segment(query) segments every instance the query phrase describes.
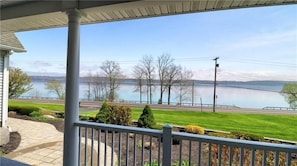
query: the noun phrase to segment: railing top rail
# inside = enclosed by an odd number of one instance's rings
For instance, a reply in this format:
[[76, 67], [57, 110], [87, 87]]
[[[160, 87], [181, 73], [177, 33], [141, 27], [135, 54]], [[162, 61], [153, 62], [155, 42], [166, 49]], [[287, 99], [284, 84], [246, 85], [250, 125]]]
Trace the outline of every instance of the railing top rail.
[[110, 124], [99, 123], [91, 122], [89, 122], [79, 121], [73, 124], [76, 126], [85, 127], [89, 128], [93, 128], [97, 129], [113, 131], [122, 132], [126, 132], [140, 134], [150, 135], [152, 136], [161, 137], [162, 135], [162, 131], [158, 130], [143, 128], [133, 127], [129, 126], [125, 126]]
[[182, 139], [187, 140], [199, 141], [225, 145], [231, 146], [235, 146], [258, 149], [272, 150], [275, 151], [285, 151], [293, 153], [297, 153], [297, 147], [296, 145], [282, 144], [278, 144], [265, 142], [261, 142], [244, 140], [237, 139], [225, 138], [210, 136], [194, 134], [187, 133], [173, 132], [172, 133], [173, 137]]

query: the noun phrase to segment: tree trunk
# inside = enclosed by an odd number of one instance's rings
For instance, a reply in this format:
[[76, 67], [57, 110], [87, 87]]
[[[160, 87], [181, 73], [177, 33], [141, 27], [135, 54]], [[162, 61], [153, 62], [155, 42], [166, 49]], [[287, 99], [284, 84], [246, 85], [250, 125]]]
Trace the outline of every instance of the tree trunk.
[[160, 98], [158, 102], [158, 104], [162, 104], [163, 102], [162, 98], [163, 100], [163, 85], [161, 83], [160, 88]]
[[171, 85], [168, 85], [168, 105], [170, 105], [170, 101], [171, 93]]

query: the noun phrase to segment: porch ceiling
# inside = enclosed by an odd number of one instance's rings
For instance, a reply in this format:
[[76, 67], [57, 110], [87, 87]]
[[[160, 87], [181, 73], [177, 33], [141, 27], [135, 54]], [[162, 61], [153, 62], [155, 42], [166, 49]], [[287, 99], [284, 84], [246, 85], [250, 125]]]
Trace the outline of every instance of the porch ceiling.
[[0, 0], [1, 15], [0, 22], [0, 26], [1, 32], [15, 32], [39, 29], [66, 26], [67, 24], [67, 16], [64, 12], [68, 9], [73, 7], [77, 8], [86, 15], [81, 19], [81, 23], [84, 24], [97, 23], [132, 19], [170, 15], [186, 13], [202, 12], [209, 11], [242, 8], [276, 5], [297, 4], [297, 0], [198, 0], [188, 1], [184, 0], [174, 1], [170, 0], [154, 1], [141, 1], [137, 0], [117, 1], [88, 1], [84, 0], [74, 1], [57, 0], [51, 1], [48, 0], [44, 1], [41, 0], [37, 1], [28, 1], [20, 0], [16, 1]]

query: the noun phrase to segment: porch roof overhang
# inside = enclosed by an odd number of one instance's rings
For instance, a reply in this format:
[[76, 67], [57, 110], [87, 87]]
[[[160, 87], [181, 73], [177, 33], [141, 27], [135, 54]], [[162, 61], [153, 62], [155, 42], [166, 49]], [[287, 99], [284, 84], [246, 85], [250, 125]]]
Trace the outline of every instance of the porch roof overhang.
[[3, 51], [11, 51], [19, 53], [22, 52], [26, 52], [26, 51], [23, 46], [13, 32], [2, 32], [1, 30], [0, 35], [0, 50]]
[[0, 26], [1, 32], [16, 32], [40, 29], [66, 26], [68, 22], [68, 18], [64, 11], [75, 8], [81, 11], [85, 15], [81, 19], [81, 24], [86, 24], [107, 22], [142, 18], [189, 13], [212, 11], [242, 8], [256, 7], [278, 5], [297, 4], [297, 0], [194, 0], [190, 1], [180, 0], [145, 1], [137, 0], [125, 0], [105, 1], [99, 0], [95, 1], [81, 0], [72, 1], [60, 0], [37, 0], [33, 1], [19, 0], [14, 1], [4, 0], [0, 0], [1, 17], [0, 18]]

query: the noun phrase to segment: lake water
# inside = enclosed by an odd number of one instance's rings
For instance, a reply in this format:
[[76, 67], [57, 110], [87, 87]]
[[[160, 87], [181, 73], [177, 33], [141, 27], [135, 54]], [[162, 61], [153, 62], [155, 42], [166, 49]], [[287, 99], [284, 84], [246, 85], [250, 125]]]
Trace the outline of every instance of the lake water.
[[[230, 85], [230, 87], [226, 86], [217, 85], [217, 104], [224, 105], [228, 105], [237, 106], [243, 108], [262, 108], [267, 106], [274, 107], [290, 107], [283, 97], [279, 92], [283, 86], [279, 85], [241, 85], [241, 87]], [[196, 85], [194, 89], [194, 103], [200, 103], [201, 99], [203, 104], [212, 104], [213, 100], [213, 86], [209, 85]], [[45, 82], [40, 81], [36, 82], [32, 81], [33, 89], [30, 91], [22, 95], [22, 97], [45, 97], [58, 98], [54, 93], [49, 93], [45, 88]], [[139, 101], [139, 92], [134, 92], [135, 86], [133, 85], [121, 85], [117, 92], [118, 96], [118, 100], [124, 100]], [[87, 99], [87, 95], [88, 85], [80, 83], [79, 98], [83, 100]], [[153, 101], [157, 102], [159, 98], [159, 87], [155, 87], [153, 95]], [[173, 89], [172, 93], [171, 102], [176, 104], [178, 101], [177, 94]], [[166, 91], [163, 97], [163, 102], [167, 101], [167, 96]], [[184, 102], [191, 103], [191, 91], [189, 95], [190, 99]], [[143, 94], [142, 101], [146, 100], [146, 96], [147, 95]]]

